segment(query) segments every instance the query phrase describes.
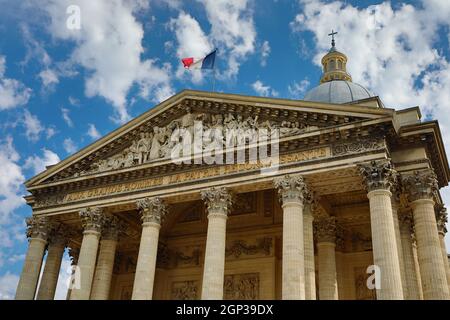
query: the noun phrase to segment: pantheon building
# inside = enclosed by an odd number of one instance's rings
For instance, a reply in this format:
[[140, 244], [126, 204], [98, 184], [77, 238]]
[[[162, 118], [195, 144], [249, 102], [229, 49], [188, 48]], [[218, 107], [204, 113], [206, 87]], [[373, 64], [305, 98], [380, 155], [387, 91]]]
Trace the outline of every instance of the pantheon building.
[[[449, 299], [450, 272], [444, 239], [447, 213], [439, 190], [449, 183], [450, 171], [438, 122], [423, 120], [419, 107], [397, 110], [385, 107], [381, 99], [353, 81], [346, 69], [347, 57], [333, 46], [322, 59], [323, 73], [319, 85], [306, 94], [303, 101], [186, 90], [175, 95], [90, 145], [27, 181], [27, 202], [34, 214], [26, 220], [29, 244], [15, 299], [53, 299], [64, 252], [68, 250], [73, 266], [73, 280], [66, 298], [72, 300], [112, 300], [271, 299], [304, 300]], [[184, 148], [186, 136], [193, 141], [189, 148]]]

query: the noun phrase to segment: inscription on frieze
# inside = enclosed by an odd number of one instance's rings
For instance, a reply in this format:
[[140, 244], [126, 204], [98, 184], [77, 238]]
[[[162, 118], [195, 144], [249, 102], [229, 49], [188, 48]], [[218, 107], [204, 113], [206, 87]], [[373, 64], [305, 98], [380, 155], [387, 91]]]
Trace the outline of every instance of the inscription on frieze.
[[[43, 197], [37, 198], [34, 207], [39, 208], [64, 203], [112, 195], [147, 189], [153, 187], [191, 181], [242, 172], [263, 169], [271, 164], [264, 162], [257, 162], [255, 163], [249, 163], [226, 165], [203, 168], [200, 170], [173, 174], [162, 177], [157, 177], [131, 182], [119, 183], [108, 186], [95, 188], [88, 190], [73, 192], [62, 196], [54, 197]], [[279, 164], [293, 163], [303, 161], [307, 161], [329, 157], [331, 152], [330, 147], [323, 147], [319, 148], [306, 150], [288, 154], [280, 155]]]

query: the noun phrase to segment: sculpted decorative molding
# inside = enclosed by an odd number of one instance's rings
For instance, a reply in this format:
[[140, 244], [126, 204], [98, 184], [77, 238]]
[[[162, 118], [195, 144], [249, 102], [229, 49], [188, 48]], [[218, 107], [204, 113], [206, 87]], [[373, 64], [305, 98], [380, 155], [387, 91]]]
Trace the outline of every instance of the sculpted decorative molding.
[[49, 244], [54, 244], [64, 246], [66, 246], [70, 237], [74, 236], [74, 232], [69, 228], [65, 225], [60, 223], [51, 223], [51, 228], [48, 239]]
[[143, 223], [155, 223], [160, 224], [164, 218], [167, 212], [167, 208], [162, 199], [158, 197], [154, 197], [156, 198], [151, 198], [139, 199], [136, 204], [142, 215], [141, 219]]
[[304, 197], [308, 190], [305, 182], [302, 176], [298, 175], [293, 176], [288, 175], [280, 177], [274, 179], [274, 185], [278, 190], [279, 195], [282, 203], [293, 202], [298, 202], [303, 203]]
[[[119, 183], [109, 186], [99, 187], [88, 190], [70, 192], [64, 195], [53, 196], [49, 197], [41, 196], [37, 196], [36, 200], [32, 207], [36, 209], [58, 205], [82, 200], [136, 191], [143, 190], [158, 186], [186, 182], [237, 173], [246, 172], [254, 170], [259, 170], [268, 166], [267, 163], [258, 162], [256, 163], [251, 163], [235, 164], [202, 168], [201, 170], [192, 171], [173, 174], [131, 182]], [[314, 149], [301, 151], [289, 154], [280, 155], [280, 164], [285, 164], [318, 159], [330, 156], [330, 147], [322, 147]]]
[[446, 223], [448, 222], [448, 217], [447, 210], [443, 205], [439, 204], [435, 206], [435, 212], [437, 224], [438, 232], [444, 235], [447, 233]]
[[182, 251], [175, 251], [174, 258], [175, 267], [182, 266], [199, 266], [200, 264], [200, 259], [201, 253], [200, 249], [197, 247], [193, 249], [191, 254], [189, 255], [186, 254]]
[[235, 240], [230, 247], [226, 248], [226, 257], [230, 257], [239, 258], [243, 255], [249, 256], [250, 255], [256, 255], [260, 253], [268, 257], [271, 253], [271, 249], [273, 245], [273, 239], [269, 237], [265, 237], [260, 239], [256, 239], [256, 244], [250, 245], [246, 241], [242, 240]]
[[386, 190], [390, 190], [394, 182], [396, 177], [395, 172], [390, 161], [388, 160], [381, 160], [377, 161], [373, 161], [366, 163], [358, 164], [360, 172], [366, 185], [367, 190], [370, 191], [382, 189]]
[[420, 171], [415, 171], [413, 174], [402, 176], [402, 182], [404, 191], [407, 195], [410, 202], [421, 199], [432, 199], [435, 193], [438, 189], [438, 183], [436, 174], [430, 169], [426, 170]]
[[102, 208], [94, 207], [88, 207], [90, 208], [86, 208], [79, 211], [79, 214], [84, 231], [92, 231], [101, 232], [101, 230], [103, 226], [105, 216], [104, 216]]
[[371, 290], [367, 287], [367, 280], [369, 275], [366, 272], [366, 268], [364, 267], [356, 267], [358, 268], [354, 268], [355, 284], [356, 299], [359, 300], [376, 300], [376, 291], [375, 289]]
[[260, 282], [259, 273], [248, 273], [246, 274], [240, 274], [226, 275], [224, 279], [224, 300], [259, 300], [259, 294]]
[[367, 140], [353, 141], [346, 143], [336, 144], [332, 146], [332, 153], [334, 156], [347, 155], [366, 152], [368, 151], [381, 150], [386, 149], [386, 143], [382, 138], [377, 140]]
[[27, 218], [26, 217], [26, 222], [27, 226], [26, 235], [29, 238], [37, 238], [45, 240], [48, 238], [50, 230], [50, 226], [48, 218], [43, 216], [32, 216]]
[[232, 197], [230, 193], [227, 189], [223, 187], [215, 188], [214, 187], [209, 189], [201, 191], [201, 196], [202, 200], [206, 203], [208, 210], [208, 214], [220, 212], [222, 214], [227, 214], [231, 206], [231, 199]]
[[130, 167], [161, 159], [167, 159], [174, 155], [178, 156], [183, 148], [179, 143], [183, 138], [193, 142], [195, 138], [203, 140], [195, 153], [205, 150], [212, 150], [218, 146], [222, 148], [237, 146], [241, 146], [245, 144], [258, 141], [258, 136], [261, 140], [261, 132], [265, 132], [266, 139], [277, 129], [281, 138], [319, 129], [319, 127], [307, 125], [298, 121], [283, 121], [279, 123], [267, 120], [261, 121], [258, 116], [245, 118], [241, 115], [229, 113], [224, 115], [217, 114], [193, 113], [189, 112], [180, 118], [174, 120], [164, 127], [153, 126], [152, 131], [142, 132], [138, 138], [132, 142], [130, 146], [119, 153], [106, 159], [99, 160], [93, 164], [89, 170], [76, 173], [76, 176]]
[[179, 282], [172, 282], [171, 299], [174, 300], [194, 300], [198, 299], [199, 287], [199, 281], [183, 281]]

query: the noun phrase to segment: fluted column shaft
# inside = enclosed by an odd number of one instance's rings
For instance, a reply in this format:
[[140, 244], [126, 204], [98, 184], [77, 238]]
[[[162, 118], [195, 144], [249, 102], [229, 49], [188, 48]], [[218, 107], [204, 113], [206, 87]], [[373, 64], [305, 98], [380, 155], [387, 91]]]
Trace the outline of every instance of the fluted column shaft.
[[204, 267], [203, 274], [202, 291], [201, 296], [203, 300], [218, 300], [223, 299], [224, 272], [225, 264], [226, 228], [227, 215], [231, 202], [231, 195], [223, 188], [213, 188], [202, 192], [202, 199], [206, 202], [208, 209], [208, 224]]
[[132, 300], [151, 300], [153, 296], [153, 290], [156, 265], [157, 252], [159, 237], [159, 231], [161, 226], [161, 222], [166, 213], [166, 207], [160, 198], [148, 198], [138, 202], [138, 206], [141, 210], [143, 223], [142, 226], [142, 231], [137, 263], [133, 289]]
[[377, 290], [377, 298], [381, 300], [399, 300], [403, 299], [403, 292], [398, 252], [397, 247], [395, 230], [390, 197], [391, 193], [387, 190], [375, 190], [368, 193], [370, 205], [370, 209], [372, 233], [374, 264], [380, 268], [381, 274], [381, 288]]
[[380, 273], [380, 287], [377, 291], [377, 298], [380, 300], [403, 300], [403, 292], [398, 250], [392, 208], [391, 198], [392, 194], [389, 190], [393, 182], [393, 177], [395, 173], [389, 161], [381, 161], [373, 161], [367, 164], [361, 165], [361, 172], [367, 185], [370, 211], [374, 264]]
[[96, 262], [99, 243], [103, 221], [103, 214], [99, 208], [88, 208], [80, 211], [80, 217], [82, 221], [83, 229], [83, 237], [79, 255], [77, 267], [75, 273], [75, 278], [80, 280], [78, 284], [71, 289], [70, 300], [89, 300], [91, 291]]
[[314, 250], [313, 229], [313, 220], [314, 220], [311, 208], [311, 204], [306, 206], [304, 214], [304, 236], [305, 274], [305, 300], [316, 300], [315, 268]]
[[47, 245], [48, 229], [48, 223], [47, 219], [33, 216], [33, 217], [27, 219], [27, 235], [29, 238], [29, 245], [22, 272], [19, 281], [15, 297], [16, 300], [33, 300], [35, 296], [38, 281], [46, 245]]
[[316, 222], [315, 227], [317, 242], [318, 257], [319, 299], [322, 300], [338, 300], [338, 286], [337, 279], [336, 258], [336, 254], [335, 250], [336, 246], [336, 223], [334, 217], [329, 217], [327, 218], [322, 218]]
[[411, 232], [412, 234], [412, 218], [406, 214], [402, 214], [400, 221], [400, 232], [402, 247], [402, 254], [404, 263], [405, 273], [405, 282], [408, 289], [407, 291], [407, 295], [405, 295], [405, 299], [410, 300], [421, 300], [419, 281], [417, 277], [417, 273], [416, 268], [414, 257], [413, 246]]
[[279, 192], [282, 203], [283, 215], [283, 223], [282, 274], [282, 300], [305, 300], [305, 263], [304, 228], [303, 224], [304, 220], [303, 214], [304, 202], [304, 196], [307, 191], [305, 182], [301, 176], [286, 176], [276, 179], [274, 183]]
[[49, 241], [48, 250], [46, 261], [41, 280], [39, 289], [38, 291], [37, 300], [53, 300], [55, 295], [62, 259], [64, 253], [66, 242], [64, 235], [58, 234], [50, 237]]
[[91, 300], [106, 300], [109, 298], [111, 282], [118, 239], [119, 227], [117, 218], [110, 216], [106, 221], [103, 229], [99, 252], [98, 256], [98, 260], [94, 276], [91, 296]]
[[447, 283], [446, 272], [443, 261], [441, 247], [439, 239], [434, 210], [434, 201], [430, 199], [418, 199], [411, 203], [413, 210], [414, 222], [417, 245], [417, 252], [423, 290], [424, 299], [438, 300], [449, 299], [449, 288]]
[[412, 245], [413, 249], [413, 254], [415, 266], [416, 274], [418, 285], [420, 300], [422, 300], [424, 299], [423, 292], [423, 288], [421, 278], [420, 268], [419, 265], [417, 251], [417, 244], [415, 239], [414, 237]]
[[406, 280], [405, 267], [403, 255], [402, 241], [400, 231], [398, 213], [398, 196], [393, 195], [391, 199], [392, 203], [392, 213], [394, 225], [396, 242], [397, 247], [400, 272], [402, 285], [402, 289], [404, 300], [409, 296], [408, 292], [408, 288]]

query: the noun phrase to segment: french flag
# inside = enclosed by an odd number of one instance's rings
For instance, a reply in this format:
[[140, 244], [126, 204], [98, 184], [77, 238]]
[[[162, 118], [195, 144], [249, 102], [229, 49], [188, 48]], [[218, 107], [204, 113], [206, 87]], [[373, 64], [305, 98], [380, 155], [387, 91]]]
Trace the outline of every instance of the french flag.
[[214, 69], [214, 66], [216, 54], [217, 49], [216, 49], [201, 59], [198, 59], [191, 57], [181, 59], [185, 69]]

